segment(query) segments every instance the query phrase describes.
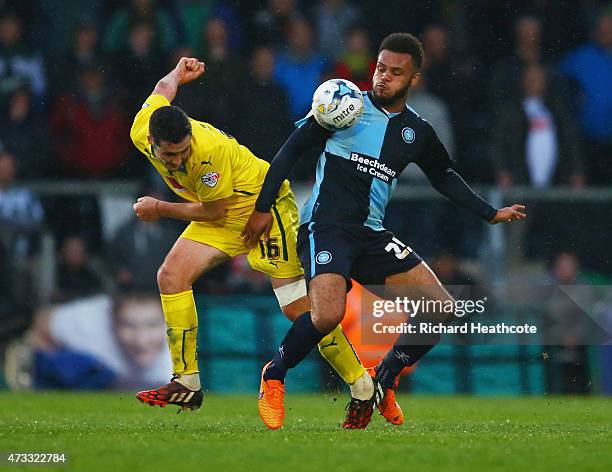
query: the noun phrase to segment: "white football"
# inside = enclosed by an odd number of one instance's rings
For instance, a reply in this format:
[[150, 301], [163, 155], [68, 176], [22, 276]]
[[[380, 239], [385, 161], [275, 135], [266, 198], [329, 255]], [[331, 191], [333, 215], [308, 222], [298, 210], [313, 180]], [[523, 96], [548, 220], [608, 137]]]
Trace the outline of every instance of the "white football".
[[313, 94], [312, 111], [313, 115], [317, 122], [323, 127], [329, 130], [345, 129], [355, 124], [363, 112], [364, 102], [363, 96], [359, 88], [353, 83], [347, 80], [341, 79], [330, 79], [320, 85]]

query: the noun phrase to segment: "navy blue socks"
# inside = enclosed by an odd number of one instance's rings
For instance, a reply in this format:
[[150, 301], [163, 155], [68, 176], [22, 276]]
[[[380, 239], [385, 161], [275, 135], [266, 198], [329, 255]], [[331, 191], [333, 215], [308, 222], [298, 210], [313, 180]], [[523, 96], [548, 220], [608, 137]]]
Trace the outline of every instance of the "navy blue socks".
[[429, 345], [394, 345], [375, 369], [377, 380], [382, 384], [384, 388], [393, 388], [396, 378], [404, 368], [413, 365], [433, 348], [435, 344]]
[[294, 367], [314, 349], [324, 336], [315, 327], [312, 321], [310, 312], [306, 312], [296, 319], [283, 340], [271, 363], [266, 370], [264, 374], [264, 380], [270, 379], [283, 381], [288, 369]]

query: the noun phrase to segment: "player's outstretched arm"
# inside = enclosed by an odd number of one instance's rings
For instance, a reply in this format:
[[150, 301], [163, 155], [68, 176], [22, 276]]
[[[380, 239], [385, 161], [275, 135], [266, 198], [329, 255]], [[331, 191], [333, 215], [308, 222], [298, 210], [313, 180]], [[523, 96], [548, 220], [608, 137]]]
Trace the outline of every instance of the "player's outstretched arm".
[[176, 95], [179, 86], [192, 81], [198, 78], [204, 73], [205, 67], [204, 63], [195, 58], [182, 57], [175, 68], [164, 77], [158, 81], [152, 93], [164, 96], [171, 103]]
[[469, 186], [453, 168], [453, 163], [446, 150], [433, 129], [429, 126], [430, 134], [430, 142], [427, 149], [416, 162], [426, 175], [433, 187], [440, 193], [453, 202], [490, 224], [494, 224], [526, 218], [525, 205], [515, 204], [510, 207], [496, 209], [473, 191]]
[[425, 172], [434, 188], [443, 195], [456, 204], [491, 224], [501, 223], [526, 218], [525, 210], [525, 206], [520, 204], [514, 204], [510, 207], [496, 209], [474, 192], [464, 180], [451, 168], [447, 168], [442, 172], [430, 173], [432, 172]]

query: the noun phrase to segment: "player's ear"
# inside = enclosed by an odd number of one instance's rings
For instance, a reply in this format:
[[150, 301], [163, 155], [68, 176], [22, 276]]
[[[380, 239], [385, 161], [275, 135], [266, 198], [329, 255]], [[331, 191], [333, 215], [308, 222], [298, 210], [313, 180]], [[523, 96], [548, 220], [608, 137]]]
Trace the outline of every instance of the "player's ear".
[[422, 73], [418, 72], [412, 76], [410, 80], [410, 85], [411, 87], [415, 87], [417, 85], [421, 78], [421, 74]]
[[153, 144], [153, 139], [151, 135], [148, 135], [147, 138], [148, 143], [151, 145]]

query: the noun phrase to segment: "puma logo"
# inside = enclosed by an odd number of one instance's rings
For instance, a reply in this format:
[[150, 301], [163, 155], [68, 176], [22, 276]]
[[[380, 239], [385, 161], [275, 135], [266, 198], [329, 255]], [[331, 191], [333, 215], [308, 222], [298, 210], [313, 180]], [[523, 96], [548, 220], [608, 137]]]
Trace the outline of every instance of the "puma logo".
[[212, 167], [212, 156], [210, 156], [208, 161], [201, 161], [201, 165], [211, 165]]
[[399, 360], [403, 362], [407, 365], [410, 361], [411, 359], [410, 355], [407, 354], [403, 352], [395, 351], [395, 357]]
[[334, 336], [329, 344], [319, 346], [320, 349], [322, 349], [333, 346], [337, 346], [338, 344], [335, 340], [335, 336]]
[[270, 261], [269, 260], [269, 264], [273, 265], [274, 267], [278, 269], [278, 262]]

